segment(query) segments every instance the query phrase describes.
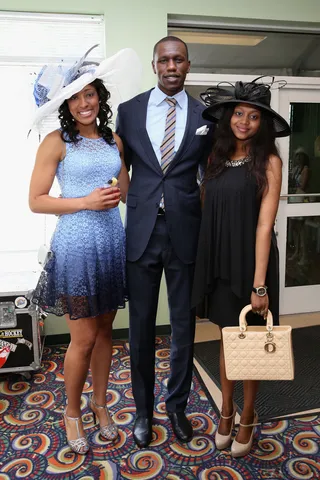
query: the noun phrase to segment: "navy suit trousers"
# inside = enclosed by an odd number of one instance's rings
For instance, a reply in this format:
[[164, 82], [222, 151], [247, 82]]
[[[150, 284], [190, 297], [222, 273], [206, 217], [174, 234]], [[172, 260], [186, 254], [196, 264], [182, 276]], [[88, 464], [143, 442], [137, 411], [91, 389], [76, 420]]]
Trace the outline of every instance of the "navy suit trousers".
[[164, 270], [166, 280], [170, 313], [170, 321], [172, 334], [170, 356], [170, 374], [167, 387], [166, 406], [168, 412], [180, 412], [185, 410], [191, 386], [193, 366], [193, 347], [195, 328], [195, 312], [191, 310], [191, 293], [194, 271], [194, 264], [185, 264], [178, 258], [173, 249], [167, 229], [165, 216], [158, 216], [154, 229], [146, 249], [141, 257], [136, 261], [127, 263], [127, 276], [129, 292], [130, 328], [130, 348], [132, 387], [138, 415], [152, 417], [154, 401], [155, 365], [155, 329], [158, 300], [161, 278]]

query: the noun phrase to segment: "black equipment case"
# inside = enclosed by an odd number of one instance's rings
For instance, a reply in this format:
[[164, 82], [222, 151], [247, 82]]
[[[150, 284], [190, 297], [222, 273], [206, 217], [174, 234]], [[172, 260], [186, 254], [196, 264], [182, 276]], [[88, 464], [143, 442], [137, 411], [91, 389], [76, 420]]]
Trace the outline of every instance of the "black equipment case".
[[44, 322], [46, 314], [40, 310], [37, 306], [31, 303], [31, 297], [39, 276], [39, 272], [19, 272], [17, 273], [10, 273], [0, 274], [0, 374], [12, 372], [18, 373], [23, 375], [27, 378], [31, 378], [31, 373], [40, 369], [45, 336], [44, 329]]

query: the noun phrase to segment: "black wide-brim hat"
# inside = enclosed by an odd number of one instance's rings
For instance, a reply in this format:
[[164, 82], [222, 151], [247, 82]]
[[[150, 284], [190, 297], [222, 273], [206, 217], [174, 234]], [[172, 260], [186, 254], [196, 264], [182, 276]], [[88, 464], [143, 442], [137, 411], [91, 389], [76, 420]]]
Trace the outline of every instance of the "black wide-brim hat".
[[269, 115], [273, 119], [274, 131], [276, 137], [284, 137], [291, 134], [291, 128], [285, 119], [270, 107], [271, 97], [271, 84], [256, 83], [261, 77], [251, 82], [245, 83], [240, 81], [236, 82], [234, 86], [230, 84], [231, 90], [222, 89], [220, 86], [207, 88], [206, 92], [199, 94], [207, 107], [202, 113], [203, 119], [213, 122], [219, 122], [225, 111], [225, 107], [234, 106], [240, 103], [248, 104], [256, 107]]

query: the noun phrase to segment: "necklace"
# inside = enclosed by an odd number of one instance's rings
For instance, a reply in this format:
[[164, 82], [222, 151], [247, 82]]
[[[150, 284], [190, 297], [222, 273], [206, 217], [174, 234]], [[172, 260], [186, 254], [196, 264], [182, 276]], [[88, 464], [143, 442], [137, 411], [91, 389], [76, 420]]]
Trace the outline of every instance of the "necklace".
[[225, 165], [227, 167], [237, 167], [241, 166], [250, 161], [251, 161], [251, 158], [248, 156], [238, 160], [233, 161], [229, 160], [226, 160]]

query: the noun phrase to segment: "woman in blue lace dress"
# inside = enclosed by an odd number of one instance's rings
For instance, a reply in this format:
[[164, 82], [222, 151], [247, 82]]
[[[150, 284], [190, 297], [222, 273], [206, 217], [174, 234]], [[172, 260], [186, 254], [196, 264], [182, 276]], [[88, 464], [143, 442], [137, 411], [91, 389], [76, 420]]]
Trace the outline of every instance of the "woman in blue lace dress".
[[[59, 215], [59, 219], [51, 243], [51, 254], [45, 266], [34, 294], [33, 301], [46, 311], [59, 316], [65, 315], [72, 339], [65, 356], [64, 373], [67, 401], [64, 417], [68, 444], [75, 453], [85, 454], [89, 448], [81, 419], [81, 394], [90, 366], [92, 375], [93, 392], [89, 401], [94, 417], [98, 417], [101, 436], [108, 440], [115, 440], [118, 436], [118, 430], [109, 413], [106, 403], [106, 393], [112, 353], [112, 324], [118, 308], [124, 308], [126, 299], [125, 270], [125, 235], [118, 206], [120, 199], [125, 202], [129, 181], [128, 173], [124, 165], [122, 144], [120, 139], [109, 127], [111, 112], [108, 102], [110, 96], [102, 81], [94, 75], [89, 78], [94, 80], [83, 86], [78, 83], [82, 76], [78, 69], [76, 78], [60, 92], [60, 98], [55, 103], [58, 108], [61, 128], [47, 135], [39, 147], [30, 186], [29, 204], [32, 212]], [[58, 180], [61, 190], [61, 198], [54, 198], [49, 194], [55, 175]], [[70, 97], [63, 91], [71, 86], [74, 91]], [[110, 185], [112, 179], [118, 179], [116, 186]], [[84, 74], [89, 72], [86, 66]], [[40, 77], [37, 86], [39, 92]]]

